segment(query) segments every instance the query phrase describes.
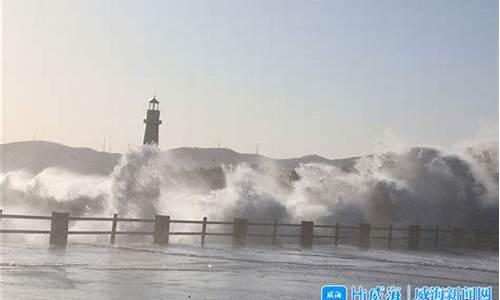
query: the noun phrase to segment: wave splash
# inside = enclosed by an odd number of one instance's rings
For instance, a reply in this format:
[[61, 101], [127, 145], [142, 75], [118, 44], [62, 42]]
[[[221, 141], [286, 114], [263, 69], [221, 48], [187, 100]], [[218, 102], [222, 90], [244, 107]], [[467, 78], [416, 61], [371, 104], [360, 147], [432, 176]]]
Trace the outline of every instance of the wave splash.
[[303, 164], [294, 170], [294, 177], [277, 166], [253, 167], [243, 164], [235, 166], [222, 166], [226, 185], [222, 188], [201, 192], [182, 180], [169, 165], [169, 158], [154, 147], [144, 146], [130, 150], [122, 156], [120, 162], [109, 176], [96, 176], [82, 175], [55, 167], [48, 168], [37, 174], [30, 174], [22, 170], [1, 174], [0, 181], [2, 189], [1, 199], [4, 211], [13, 213], [48, 214], [52, 211], [68, 211], [73, 215], [108, 216], [117, 211], [120, 216], [150, 218], [155, 214], [167, 214], [177, 219], [200, 219], [207, 215], [210, 219], [225, 220], [235, 217], [245, 217], [257, 221], [288, 221], [313, 220], [319, 223], [336, 223], [355, 224], [360, 223], [405, 225], [416, 224], [426, 227], [440, 226], [448, 228], [454, 227], [488, 229], [496, 229], [498, 222], [498, 142], [480, 140], [449, 150], [432, 147], [412, 147], [385, 151], [358, 159], [352, 170], [346, 171], [331, 165], [313, 164]]

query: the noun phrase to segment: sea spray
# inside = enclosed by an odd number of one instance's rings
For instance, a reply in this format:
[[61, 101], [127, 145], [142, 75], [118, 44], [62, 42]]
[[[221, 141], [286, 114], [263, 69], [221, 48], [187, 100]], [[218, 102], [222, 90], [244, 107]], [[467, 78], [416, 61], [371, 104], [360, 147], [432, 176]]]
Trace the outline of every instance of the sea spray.
[[[342, 172], [334, 167], [319, 165], [303, 165], [296, 169], [301, 179], [294, 184], [294, 192], [289, 201], [287, 209], [293, 218], [297, 217], [317, 220], [325, 223], [340, 222], [354, 224], [365, 222], [376, 224], [390, 224], [403, 225], [418, 224], [428, 227], [438, 225], [450, 228], [456, 226], [464, 228], [495, 228], [498, 220], [498, 197], [491, 198], [494, 193], [489, 191], [479, 178], [474, 176], [471, 163], [453, 154], [448, 154], [436, 149], [418, 147], [392, 152], [382, 153], [362, 158], [356, 164], [353, 172]], [[492, 177], [498, 176], [498, 170]]]
[[205, 194], [199, 194], [191, 193], [188, 188], [165, 190], [162, 194], [161, 208], [164, 213], [185, 218], [194, 218], [199, 219], [206, 216], [212, 219], [230, 219], [234, 217], [245, 217], [252, 220], [259, 221], [284, 220], [288, 217], [284, 203], [292, 190], [284, 188], [277, 177], [268, 174], [262, 171], [255, 169], [244, 163], [233, 166], [223, 166], [224, 173], [226, 177], [226, 184], [223, 189], [213, 190]]
[[498, 222], [498, 142], [483, 140], [447, 150], [434, 147], [400, 147], [358, 159], [352, 169], [346, 170], [325, 164], [302, 164], [294, 170], [296, 176], [287, 176], [292, 170], [271, 170], [267, 167], [240, 164], [233, 166], [221, 166], [226, 181], [223, 187], [206, 191], [191, 186], [175, 175], [178, 171], [169, 167], [170, 161], [154, 146], [143, 146], [128, 150], [110, 176], [97, 176], [82, 175], [55, 168], [49, 168], [37, 174], [30, 174], [20, 170], [1, 175], [3, 211], [36, 214], [46, 214], [56, 210], [69, 212], [73, 215], [101, 215], [110, 216], [116, 211], [120, 216], [150, 218], [159, 213], [178, 219], [200, 219], [205, 216], [212, 220], [230, 220], [234, 217], [243, 217], [257, 221], [290, 221], [313, 220], [318, 223], [340, 223], [356, 225], [361, 222], [401, 225], [419, 224], [425, 227], [441, 226], [445, 228], [455, 227], [488, 229], [496, 229]]
[[129, 151], [122, 156], [120, 162], [111, 175], [112, 187], [112, 207], [114, 207], [120, 216], [132, 217], [149, 218], [155, 215], [160, 197], [161, 183], [160, 179], [161, 167], [158, 162], [160, 152], [157, 147], [145, 145]]
[[[32, 174], [22, 170], [9, 172], [0, 176], [0, 182], [2, 189], [1, 200], [3, 212], [9, 214], [50, 215], [53, 211], [68, 212], [73, 216], [87, 215], [96, 216], [108, 216], [110, 189], [108, 177], [96, 175], [82, 175], [56, 167], [50, 167], [37, 174]], [[50, 226], [47, 220], [36, 220], [2, 219], [2, 228], [25, 229], [43, 229], [47, 230]], [[42, 235], [2, 235], [1, 240], [16, 242], [27, 240], [31, 243], [46, 243], [47, 237]], [[79, 222], [79, 228], [83, 230], [102, 229], [99, 225], [104, 225], [90, 222]], [[73, 227], [75, 225], [72, 221], [69, 226]]]
[[46, 215], [54, 211], [64, 211], [68, 212], [72, 215], [100, 215], [109, 208], [110, 192], [109, 178], [105, 176], [95, 175], [84, 175], [69, 171], [56, 167], [53, 167], [45, 169], [37, 174], [32, 174], [28, 172], [21, 170], [9, 172], [1, 176], [0, 183], [2, 187], [2, 192], [0, 196], [1, 201], [4, 211], [12, 213]]

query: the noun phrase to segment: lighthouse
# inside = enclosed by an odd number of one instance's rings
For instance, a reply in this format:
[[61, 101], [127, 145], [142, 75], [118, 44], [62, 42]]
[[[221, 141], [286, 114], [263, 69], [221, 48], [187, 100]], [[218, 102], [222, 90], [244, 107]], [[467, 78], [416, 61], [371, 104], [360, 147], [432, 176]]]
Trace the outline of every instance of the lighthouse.
[[154, 145], [159, 145], [159, 126], [162, 122], [160, 118], [159, 102], [154, 96], [153, 99], [149, 101], [148, 107], [146, 115], [146, 119], [144, 119], [145, 126], [145, 130], [143, 144]]

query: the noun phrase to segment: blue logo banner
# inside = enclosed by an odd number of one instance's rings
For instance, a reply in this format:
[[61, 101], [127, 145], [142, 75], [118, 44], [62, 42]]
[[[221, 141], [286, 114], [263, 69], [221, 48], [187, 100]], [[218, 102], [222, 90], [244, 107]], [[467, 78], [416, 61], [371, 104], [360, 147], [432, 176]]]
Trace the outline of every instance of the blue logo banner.
[[341, 285], [326, 285], [322, 287], [321, 292], [321, 300], [347, 300], [347, 289], [345, 286]]

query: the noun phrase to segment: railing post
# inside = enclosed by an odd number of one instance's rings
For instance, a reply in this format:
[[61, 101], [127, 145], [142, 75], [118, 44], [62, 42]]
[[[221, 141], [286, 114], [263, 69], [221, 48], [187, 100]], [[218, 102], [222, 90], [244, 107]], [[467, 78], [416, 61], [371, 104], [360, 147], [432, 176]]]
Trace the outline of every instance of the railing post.
[[276, 220], [274, 220], [273, 228], [272, 245], [276, 245], [277, 243], [278, 226], [278, 221]]
[[370, 246], [370, 237], [371, 225], [369, 224], [359, 224], [359, 230], [358, 243], [358, 247], [364, 249], [368, 249]]
[[453, 229], [452, 238], [452, 247], [455, 248], [461, 248], [463, 245], [463, 239], [464, 233], [462, 229], [460, 228], [455, 228]]
[[393, 229], [393, 225], [391, 224], [389, 225], [388, 240], [388, 249], [391, 249], [392, 247], [392, 239]]
[[438, 247], [439, 231], [439, 226], [437, 226], [435, 227], [434, 238], [434, 248], [437, 249]]
[[243, 218], [234, 218], [233, 227], [233, 231], [232, 242], [233, 246], [244, 246], [246, 245], [247, 235], [247, 219]]
[[314, 223], [311, 221], [302, 221], [301, 224], [301, 228], [300, 245], [304, 248], [311, 248], [313, 244], [313, 235]]
[[52, 212], [51, 226], [50, 233], [49, 244], [58, 246], [65, 247], [67, 243], [68, 230], [69, 224], [69, 213]]
[[336, 222], [335, 231], [334, 245], [337, 246], [338, 246], [339, 237], [340, 223], [338, 222]]
[[118, 214], [116, 213], [114, 213], [112, 222], [111, 235], [110, 239], [110, 243], [114, 245], [115, 243], [116, 236], [117, 222]]
[[154, 244], [168, 244], [169, 238], [169, 236], [170, 216], [158, 215], [155, 216], [154, 231]]
[[475, 249], [479, 249], [480, 243], [480, 231], [481, 230], [477, 229], [474, 231], [475, 239]]
[[420, 226], [418, 225], [410, 225], [408, 231], [408, 248], [412, 250], [418, 250], [419, 246], [420, 234]]
[[201, 243], [201, 247], [205, 247], [206, 233], [207, 221], [207, 217], [204, 217], [203, 220], [202, 226]]

